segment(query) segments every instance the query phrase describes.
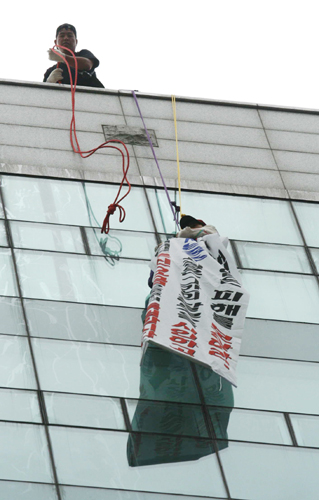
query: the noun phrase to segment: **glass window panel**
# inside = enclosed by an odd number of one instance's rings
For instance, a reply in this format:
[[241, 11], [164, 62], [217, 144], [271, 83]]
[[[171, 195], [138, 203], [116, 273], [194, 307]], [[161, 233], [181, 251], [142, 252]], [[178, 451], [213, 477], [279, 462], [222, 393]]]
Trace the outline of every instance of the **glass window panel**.
[[262, 412], [239, 409], [233, 409], [231, 413], [230, 419], [227, 431], [229, 440], [250, 441], [291, 445], [292, 443], [288, 429], [283, 414], [278, 413]]
[[3, 186], [6, 203], [7, 214], [10, 219], [57, 223], [61, 224], [86, 225], [90, 224], [83, 186], [80, 182], [50, 179], [31, 178], [16, 176], [3, 176]]
[[319, 416], [295, 415], [290, 415], [291, 422], [292, 422], [296, 438], [299, 446], [319, 447]]
[[112, 398], [88, 396], [81, 396], [73, 394], [44, 393], [47, 412], [50, 423], [57, 424], [78, 426], [102, 428], [120, 429], [125, 430], [125, 425], [120, 403], [118, 399]]
[[[165, 355], [166, 351], [156, 349], [156, 353], [160, 351], [159, 356], [151, 356], [151, 348], [147, 349], [147, 354], [140, 374], [140, 362], [141, 352], [140, 348], [126, 346], [114, 346], [106, 344], [100, 344], [33, 339], [33, 346], [36, 357], [41, 384], [43, 390], [123, 397], [138, 398], [140, 385], [141, 397], [145, 399], [175, 401], [199, 403], [197, 391], [189, 365], [182, 357], [178, 357], [172, 362], [171, 357]], [[207, 395], [211, 404], [223, 404], [219, 401], [217, 402], [211, 397], [217, 389], [215, 384], [213, 388], [207, 388]], [[220, 378], [218, 375], [218, 388]]]
[[310, 249], [311, 253], [315, 263], [317, 270], [318, 274], [319, 272], [319, 249]]
[[315, 361], [319, 362], [319, 325], [315, 324], [297, 323], [282, 321], [261, 320], [257, 319], [246, 318], [245, 325], [245, 329], [241, 346], [241, 354], [246, 355], [309, 361]]
[[[62, 486], [61, 489], [63, 496], [63, 500], [198, 500], [199, 496], [179, 495], [174, 494], [172, 495], [164, 493], [156, 493], [135, 491], [130, 491], [106, 489], [97, 488]], [[206, 497], [201, 496], [199, 500], [220, 500], [215, 497], [210, 496]]]
[[41, 416], [36, 392], [19, 390], [0, 389], [0, 420], [12, 420], [28, 422], [41, 422]]
[[2, 479], [44, 482], [53, 482], [50, 467], [50, 463], [45, 434], [43, 426], [35, 425], [0, 422], [0, 434], [1, 438], [0, 457], [1, 466], [0, 475]]
[[5, 387], [10, 387], [30, 389], [36, 389], [36, 385], [34, 377], [33, 368], [27, 340], [25, 337], [16, 337], [4, 335], [0, 335], [0, 386]]
[[180, 403], [140, 400], [127, 400], [126, 403], [133, 431], [138, 431], [146, 433], [154, 433], [200, 437], [208, 437], [207, 427], [206, 427], [202, 409], [200, 405]]
[[304, 235], [308, 245], [311, 246], [319, 247], [319, 241], [318, 226], [317, 222], [319, 218], [319, 204], [315, 203], [293, 202], [294, 207]]
[[85, 253], [81, 236], [80, 229], [76, 227], [71, 227], [46, 224], [37, 224], [18, 222], [13, 221], [11, 224], [11, 230], [15, 247], [66, 252]]
[[103, 342], [119, 344], [128, 344], [140, 346], [142, 328], [141, 309], [127, 308], [107, 306], [101, 306], [85, 304], [68, 303], [49, 301], [26, 300], [25, 304], [29, 321], [31, 335], [38, 337], [55, 338], [74, 340], [81, 340], [93, 342]]
[[132, 231], [124, 231], [112, 230], [106, 235], [101, 233], [99, 229], [87, 228], [86, 229], [89, 245], [92, 255], [105, 255], [110, 257], [120, 255], [121, 257], [143, 259], [151, 260], [154, 255], [154, 250], [157, 244], [154, 234], [144, 233], [135, 233]]
[[0, 316], [1, 320], [0, 325], [0, 333], [5, 334], [24, 335], [26, 334], [25, 327], [22, 310], [21, 306], [20, 299], [5, 297], [0, 297]]
[[140, 349], [135, 347], [117, 347], [109, 345], [76, 342], [39, 339], [33, 339], [33, 345], [42, 389], [48, 391], [55, 391], [116, 396], [138, 397]]
[[[183, 192], [183, 212], [204, 220], [208, 224], [214, 225], [222, 236], [227, 236], [231, 239], [275, 243], [302, 245], [302, 240], [288, 202], [280, 200], [261, 199], [227, 195], [187, 192]], [[153, 190], [149, 189], [148, 192], [157, 227], [162, 231], [163, 226], [160, 214], [162, 212], [166, 228], [164, 232], [174, 232], [173, 216], [165, 194], [162, 190]], [[170, 192], [171, 201], [174, 201], [175, 194]]]
[[0, 246], [8, 246], [5, 227], [4, 221], [0, 220]]
[[319, 289], [315, 278], [311, 276], [252, 271], [242, 271], [243, 286], [250, 292], [250, 300], [247, 313], [249, 317], [313, 323], [319, 323]]
[[86, 304], [68, 303], [39, 300], [25, 300], [25, 305], [27, 313], [31, 335], [38, 337], [55, 338], [73, 340], [80, 340], [94, 342], [103, 342], [119, 344], [127, 344], [140, 346], [142, 331], [141, 309], [94, 305]]
[[[280, 500], [287, 499], [291, 500], [310, 499], [314, 497], [314, 492], [319, 490], [319, 478], [318, 474], [319, 464], [319, 451], [306, 449], [279, 446], [236, 443], [230, 443], [230, 447], [221, 454], [221, 459], [232, 497], [243, 499], [253, 498], [255, 500]], [[247, 471], [249, 471], [249, 480], [247, 480]]]
[[240, 357], [237, 369], [238, 379], [238, 387], [234, 389], [235, 407], [300, 413], [319, 414], [319, 402], [317, 397], [319, 374], [319, 364], [317, 363], [270, 359], [247, 357]]
[[119, 305], [135, 307], [140, 307], [144, 305], [145, 297], [149, 292], [147, 284], [149, 273], [148, 263], [144, 261], [121, 260], [112, 267], [105, 260], [98, 257], [93, 257], [56, 253], [16, 250], [18, 266], [21, 274], [23, 296], [31, 298], [42, 298], [52, 300], [64, 300], [102, 304]]
[[32, 483], [22, 482], [0, 481], [0, 499], [5, 500], [58, 500], [57, 497], [55, 487], [54, 485]]
[[0, 248], [0, 295], [18, 296], [18, 294], [14, 274], [14, 270], [12, 260], [11, 251], [6, 249]]
[[[126, 213], [125, 219], [121, 224], [119, 221], [119, 214], [118, 209], [110, 218], [110, 225], [112, 229], [119, 229], [139, 231], [146, 231], [153, 232], [154, 230], [150, 213], [145, 194], [142, 188], [134, 187], [126, 198], [121, 203]], [[85, 185], [90, 217], [90, 223], [84, 225], [92, 225], [92, 221], [100, 221], [100, 226], [103, 223], [109, 204], [113, 202], [117, 194], [119, 186], [117, 185], [86, 183]], [[121, 192], [121, 196], [127, 192], [127, 188], [125, 185]]]
[[308, 259], [304, 248], [302, 247], [264, 244], [236, 241], [237, 248], [243, 267], [258, 269], [293, 272], [308, 273], [312, 273]]
[[[225, 492], [218, 467], [215, 455], [211, 455], [197, 461], [159, 465], [155, 467], [128, 467], [126, 452], [128, 434], [122, 432], [54, 427], [50, 429], [59, 480], [70, 485], [74, 484], [86, 486], [109, 487], [123, 489], [192, 495], [213, 495], [225, 498]], [[201, 477], [200, 481], [194, 481], [194, 477]]]
[[[195, 383], [191, 362], [183, 356], [178, 356], [166, 350], [150, 346], [144, 355], [140, 371], [140, 398], [149, 400], [181, 402], [184, 403], [200, 403], [197, 387]], [[208, 400], [211, 404], [224, 404], [219, 400], [223, 399], [223, 391], [218, 390], [220, 386], [220, 377], [213, 372], [204, 367], [200, 367], [196, 371], [199, 379], [207, 395]]]

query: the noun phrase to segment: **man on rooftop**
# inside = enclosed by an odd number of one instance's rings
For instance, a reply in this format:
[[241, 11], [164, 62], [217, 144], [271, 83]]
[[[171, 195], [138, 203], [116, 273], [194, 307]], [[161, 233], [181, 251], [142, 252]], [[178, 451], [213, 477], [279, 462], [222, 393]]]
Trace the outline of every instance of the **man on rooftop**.
[[[95, 70], [99, 65], [99, 60], [89, 50], [83, 49], [78, 52], [75, 52], [78, 40], [76, 30], [74, 26], [66, 23], [59, 26], [56, 31], [56, 35], [55, 44], [62, 46], [73, 51], [76, 57], [78, 66], [78, 72], [77, 85], [81, 86], [96, 87], [104, 88], [103, 84], [97, 79]], [[70, 84], [70, 80], [67, 66], [64, 62], [61, 56], [57, 55], [49, 48], [49, 59], [57, 62], [58, 63], [48, 69], [45, 73], [43, 82]], [[73, 82], [75, 76], [74, 61], [73, 57], [67, 50], [61, 49], [57, 49], [57, 51], [62, 53], [70, 66]]]

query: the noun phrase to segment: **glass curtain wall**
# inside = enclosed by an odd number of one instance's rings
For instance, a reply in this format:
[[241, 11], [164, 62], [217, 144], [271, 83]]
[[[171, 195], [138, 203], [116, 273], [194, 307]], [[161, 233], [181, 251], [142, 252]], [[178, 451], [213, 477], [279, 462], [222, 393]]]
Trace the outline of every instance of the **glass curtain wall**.
[[[117, 212], [110, 219], [110, 235], [102, 235], [99, 230], [108, 206], [119, 188], [115, 185], [4, 175], [1, 180], [0, 232], [0, 343], [0, 427], [1, 439], [0, 498], [32, 500], [179, 499], [185, 498], [255, 500], [313, 498], [319, 487], [318, 471], [319, 465], [319, 402], [316, 396], [319, 376], [319, 244], [316, 228], [319, 212], [319, 204], [227, 195], [183, 192], [183, 207], [186, 212], [216, 226], [220, 234], [230, 237], [229, 245], [251, 297], [238, 370], [238, 387], [230, 396], [220, 377], [214, 381], [202, 370], [164, 362], [160, 376], [174, 386], [174, 391], [147, 390], [140, 399], [140, 347], [142, 323], [140, 318], [148, 288], [149, 263], [159, 239], [170, 238], [176, 229], [163, 190], [134, 188], [125, 202], [126, 220], [120, 225]], [[155, 424], [166, 416], [178, 415], [175, 427], [164, 428]], [[144, 453], [153, 455], [149, 462], [132, 463]], [[143, 418], [136, 419], [136, 408]]]

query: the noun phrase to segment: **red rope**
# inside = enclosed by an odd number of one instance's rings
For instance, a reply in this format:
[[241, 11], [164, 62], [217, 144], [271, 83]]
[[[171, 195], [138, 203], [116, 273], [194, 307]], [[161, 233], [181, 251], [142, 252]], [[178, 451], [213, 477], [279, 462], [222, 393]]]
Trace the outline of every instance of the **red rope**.
[[[76, 131], [75, 118], [75, 95], [77, 82], [78, 66], [77, 60], [73, 51], [65, 47], [57, 45], [53, 46], [67, 51], [73, 56], [75, 67], [75, 74], [74, 83], [69, 63], [64, 56], [59, 53], [52, 48], [53, 52], [61, 56], [67, 67], [69, 74], [71, 90], [72, 116], [70, 126], [70, 141], [74, 152], [78, 154], [83, 158], [87, 158], [96, 152], [97, 150], [105, 148], [111, 148], [120, 152], [122, 156], [122, 165], [123, 177], [116, 197], [113, 203], [109, 205], [102, 227], [101, 233], [105, 232], [107, 234], [109, 231], [109, 219], [110, 215], [114, 214], [117, 207], [119, 210], [119, 221], [120, 223], [124, 221], [126, 214], [125, 210], [119, 203], [128, 195], [131, 190], [131, 185], [127, 178], [127, 174], [130, 163], [129, 153], [127, 147], [122, 141], [115, 139], [106, 141], [95, 148], [86, 151], [82, 151], [79, 144]], [[109, 144], [111, 143], [119, 143], [124, 147], [127, 157], [126, 167], [125, 165], [125, 156], [122, 150], [118, 147]], [[127, 192], [119, 199], [120, 193], [124, 183], [126, 181], [128, 188]]]

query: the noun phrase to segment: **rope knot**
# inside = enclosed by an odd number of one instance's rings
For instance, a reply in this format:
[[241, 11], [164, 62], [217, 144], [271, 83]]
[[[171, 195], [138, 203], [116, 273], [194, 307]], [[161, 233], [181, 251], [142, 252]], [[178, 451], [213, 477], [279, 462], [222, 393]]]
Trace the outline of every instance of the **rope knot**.
[[117, 204], [110, 204], [108, 207], [108, 209], [107, 214], [112, 215], [115, 213], [117, 206]]
[[120, 212], [119, 217], [119, 222], [123, 222], [125, 218], [126, 214], [124, 208], [120, 205], [118, 203], [114, 203], [109, 205], [106, 216], [103, 223], [102, 227], [101, 232], [102, 233], [108, 234], [110, 228], [109, 223], [109, 217], [115, 213], [116, 209], [117, 208], [118, 208]]

